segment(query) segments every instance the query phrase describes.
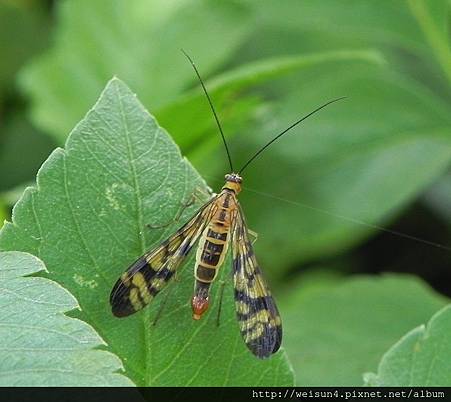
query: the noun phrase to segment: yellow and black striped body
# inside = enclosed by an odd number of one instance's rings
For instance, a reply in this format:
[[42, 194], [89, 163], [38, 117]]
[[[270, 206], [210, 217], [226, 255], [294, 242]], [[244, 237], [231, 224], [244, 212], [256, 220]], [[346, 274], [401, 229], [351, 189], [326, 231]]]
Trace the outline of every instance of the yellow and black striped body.
[[221, 267], [227, 254], [231, 233], [232, 223], [237, 210], [237, 204], [234, 190], [224, 186], [221, 192], [215, 201], [215, 211], [210, 222], [203, 232], [200, 239], [196, 255], [194, 296], [192, 301], [193, 315], [193, 319], [199, 319], [208, 306], [208, 299], [210, 286], [217, 276], [219, 268]]
[[199, 240], [196, 256], [194, 294], [192, 300], [193, 319], [199, 320], [208, 307], [210, 287], [225, 259], [230, 243], [233, 251], [232, 265], [235, 305], [240, 330], [243, 340], [256, 357], [265, 358], [276, 352], [280, 346], [282, 338], [282, 329], [280, 317], [275, 303], [268, 288], [256, 259], [237, 197], [241, 189], [242, 178], [236, 173], [226, 175], [226, 182], [219, 194], [214, 196], [183, 226], [165, 241], [136, 260], [121, 276], [113, 287], [110, 298], [113, 314], [118, 317], [124, 317], [139, 311], [155, 297], [170, 280]]

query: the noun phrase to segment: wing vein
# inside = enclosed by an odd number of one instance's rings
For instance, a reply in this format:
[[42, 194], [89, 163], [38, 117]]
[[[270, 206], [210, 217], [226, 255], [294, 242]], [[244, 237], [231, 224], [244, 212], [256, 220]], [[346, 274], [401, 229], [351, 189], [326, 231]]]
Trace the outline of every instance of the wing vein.
[[275, 303], [267, 286], [255, 257], [252, 245], [249, 239], [248, 232], [240, 207], [239, 206], [233, 224], [232, 241], [233, 258], [232, 262], [235, 299], [235, 307], [241, 334], [245, 343], [255, 356], [262, 358], [268, 357], [279, 349], [282, 336], [281, 320]]

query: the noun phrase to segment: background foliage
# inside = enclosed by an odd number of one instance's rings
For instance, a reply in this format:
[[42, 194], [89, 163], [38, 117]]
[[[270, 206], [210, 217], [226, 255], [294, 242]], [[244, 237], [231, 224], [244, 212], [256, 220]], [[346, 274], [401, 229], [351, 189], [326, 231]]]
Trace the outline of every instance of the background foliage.
[[[185, 48], [196, 61], [219, 111], [236, 166], [240, 167], [255, 150], [296, 119], [329, 99], [344, 95], [348, 98], [316, 115], [271, 148], [246, 171], [242, 202], [249, 226], [260, 234], [255, 249], [280, 306], [285, 328], [285, 346], [299, 385], [360, 385], [364, 380], [369, 384], [398, 385], [451, 385], [451, 366], [433, 367], [425, 378], [419, 369], [406, 366], [413, 348], [424, 344], [424, 353], [416, 360], [423, 366], [450, 358], [445, 342], [437, 359], [431, 359], [424, 337], [440, 343], [449, 326], [449, 309], [438, 310], [447, 304], [451, 295], [451, 172], [451, 97], [450, 2], [413, 0], [373, 2], [369, 0], [323, 1], [191, 1], [135, 0], [128, 2], [100, 0], [59, 1], [1, 0], [0, 5], [0, 44], [3, 56], [0, 65], [0, 219], [10, 219], [11, 208], [56, 146], [63, 146], [69, 133], [91, 108], [113, 75], [124, 81], [180, 147], [183, 153], [212, 188], [217, 190], [228, 167], [213, 120], [190, 66], [178, 49]], [[86, 287], [74, 286], [57, 273], [53, 253], [40, 253], [8, 239], [4, 229], [0, 249], [31, 251], [40, 257], [53, 275], [49, 276], [74, 294], [85, 315], [90, 311]], [[111, 282], [135, 254], [132, 241], [111, 269], [105, 264], [104, 272]], [[170, 217], [176, 207], [165, 205], [165, 194], [158, 193], [160, 211], [149, 209], [149, 216]], [[55, 200], [45, 197], [38, 216], [55, 207]], [[419, 375], [405, 377], [390, 368], [395, 364]], [[111, 339], [94, 322], [83, 316], [110, 346]], [[49, 227], [64, 225], [64, 217], [48, 216]], [[79, 193], [81, 204], [92, 200], [92, 193]], [[126, 244], [128, 236], [118, 228], [119, 239]], [[146, 246], [156, 241], [161, 233], [146, 239]], [[172, 188], [180, 198], [186, 190], [179, 191], [175, 181]], [[95, 202], [108, 201], [108, 193]], [[97, 250], [112, 258], [111, 251]], [[187, 383], [181, 376], [174, 384]]]

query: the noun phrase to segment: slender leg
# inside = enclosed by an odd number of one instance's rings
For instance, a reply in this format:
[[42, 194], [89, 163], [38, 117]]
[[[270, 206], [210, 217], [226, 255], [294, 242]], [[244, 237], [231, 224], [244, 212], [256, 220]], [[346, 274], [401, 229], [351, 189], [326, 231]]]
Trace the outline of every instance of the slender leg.
[[171, 286], [167, 290], [166, 294], [160, 305], [160, 308], [159, 308], [155, 317], [152, 323], [152, 326], [156, 326], [157, 322], [161, 316], [165, 306], [168, 300], [174, 286], [175, 285]]
[[180, 283], [180, 278], [178, 272], [178, 270], [176, 270], [174, 274], [174, 278], [173, 280], [178, 283], [179, 281]]
[[147, 227], [151, 229], [159, 229], [167, 227], [172, 224], [178, 222], [180, 218], [185, 210], [187, 208], [193, 205], [195, 201], [193, 196], [186, 202], [182, 202], [181, 205], [175, 217], [167, 223], [158, 225], [150, 224], [146, 224]]
[[219, 298], [219, 302], [217, 316], [217, 321], [216, 323], [218, 328], [220, 325], [220, 316], [222, 308], [222, 302], [224, 290], [225, 285], [225, 281], [222, 281], [221, 279], [220, 284], [221, 288], [220, 286]]
[[147, 227], [151, 229], [159, 229], [167, 227], [170, 225], [179, 221], [184, 211], [189, 207], [193, 205], [198, 201], [202, 201], [206, 196], [211, 197], [215, 194], [208, 192], [207, 194], [203, 189], [196, 188], [195, 190], [187, 202], [181, 202], [181, 206], [178, 211], [175, 217], [167, 223], [158, 225], [150, 224], [146, 224]]
[[209, 199], [216, 195], [215, 194], [210, 187], [206, 187], [208, 188], [205, 190], [198, 187], [197, 186], [194, 192], [194, 196], [198, 199], [197, 200], [201, 202], [206, 201], [206, 199]]
[[257, 241], [258, 237], [258, 233], [253, 231], [249, 229], [247, 231], [249, 236], [251, 239], [251, 243], [253, 244]]

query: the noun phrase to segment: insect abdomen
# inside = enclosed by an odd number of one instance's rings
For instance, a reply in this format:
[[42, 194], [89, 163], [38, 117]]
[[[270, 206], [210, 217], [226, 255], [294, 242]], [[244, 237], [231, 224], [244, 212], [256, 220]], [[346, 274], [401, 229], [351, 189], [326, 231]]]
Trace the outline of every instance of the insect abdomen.
[[214, 281], [227, 253], [229, 241], [228, 237], [231, 224], [231, 219], [232, 209], [230, 203], [231, 194], [224, 193], [224, 196], [218, 204], [218, 209], [211, 221], [210, 225], [206, 228], [200, 240], [196, 256], [195, 277], [196, 280], [193, 299], [192, 298], [193, 316], [194, 319], [199, 319], [208, 307], [209, 290], [210, 284]]
[[196, 265], [195, 278], [200, 281], [206, 283], [211, 283], [215, 278], [217, 274], [217, 270], [222, 264], [226, 255], [228, 246], [227, 238], [228, 234], [227, 232], [224, 233], [216, 232], [210, 227], [201, 240], [197, 254]]
[[196, 282], [195, 283], [194, 295], [192, 300], [193, 318], [197, 320], [200, 319], [202, 314], [207, 310], [209, 302], [209, 292], [210, 286], [216, 277], [218, 270], [222, 264], [227, 252], [228, 244], [228, 231], [221, 233], [210, 226], [203, 235], [200, 242], [197, 254], [196, 262], [195, 275]]

